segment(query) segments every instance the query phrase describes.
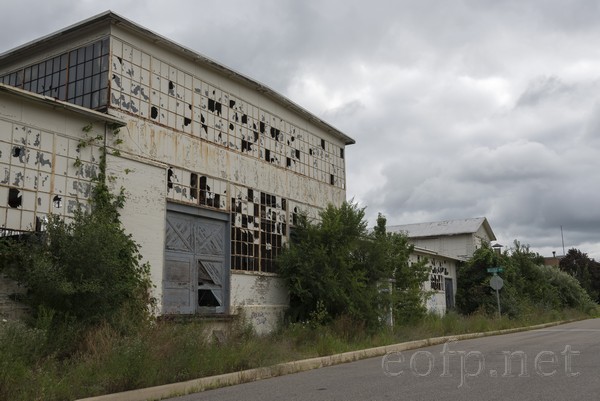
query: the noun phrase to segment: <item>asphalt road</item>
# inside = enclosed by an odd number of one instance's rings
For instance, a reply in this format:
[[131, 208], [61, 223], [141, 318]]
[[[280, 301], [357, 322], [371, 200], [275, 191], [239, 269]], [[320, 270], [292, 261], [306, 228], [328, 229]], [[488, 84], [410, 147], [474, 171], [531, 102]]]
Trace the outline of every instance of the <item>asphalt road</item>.
[[175, 398], [171, 401], [228, 400], [260, 401], [303, 400], [342, 400], [346, 401], [387, 400], [600, 400], [600, 319], [592, 319], [539, 330], [454, 342], [335, 366]]

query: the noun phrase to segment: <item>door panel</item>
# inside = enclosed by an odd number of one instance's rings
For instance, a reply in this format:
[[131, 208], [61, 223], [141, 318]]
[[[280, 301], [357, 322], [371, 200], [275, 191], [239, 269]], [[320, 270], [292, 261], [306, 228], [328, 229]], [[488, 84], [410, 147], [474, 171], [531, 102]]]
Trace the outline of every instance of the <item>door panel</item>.
[[193, 271], [193, 260], [189, 255], [183, 254], [178, 254], [171, 252], [167, 252], [165, 262], [163, 284], [163, 303], [164, 313], [171, 314], [178, 313], [189, 314], [194, 312], [194, 301], [193, 290], [194, 286]]
[[446, 311], [448, 311], [454, 308], [454, 293], [453, 280], [449, 278], [445, 278], [445, 287], [446, 307]]
[[189, 314], [193, 313], [214, 314], [226, 313], [228, 299], [227, 299], [229, 276], [228, 266], [225, 262], [230, 257], [226, 253], [226, 246], [228, 230], [228, 221], [220, 220], [172, 211], [167, 211], [165, 254], [165, 268], [163, 280], [163, 299], [165, 313], [172, 313]]

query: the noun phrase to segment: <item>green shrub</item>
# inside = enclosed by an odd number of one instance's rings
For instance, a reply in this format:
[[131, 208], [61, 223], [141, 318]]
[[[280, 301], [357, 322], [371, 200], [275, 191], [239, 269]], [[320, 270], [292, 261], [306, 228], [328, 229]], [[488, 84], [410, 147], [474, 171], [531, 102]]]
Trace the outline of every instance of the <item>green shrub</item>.
[[148, 264], [142, 264], [138, 246], [121, 225], [118, 211], [123, 201], [122, 196], [113, 196], [102, 182], [97, 181], [90, 211], [78, 210], [71, 221], [66, 221], [56, 216], [49, 216], [46, 232], [33, 234], [23, 239], [5, 243], [2, 255], [2, 268], [7, 275], [22, 284], [28, 290], [23, 300], [33, 310], [35, 318], [49, 318], [55, 324], [77, 323], [83, 326], [93, 325], [106, 320], [125, 329], [127, 325], [134, 325], [148, 319], [152, 300], [150, 296], [151, 283]]

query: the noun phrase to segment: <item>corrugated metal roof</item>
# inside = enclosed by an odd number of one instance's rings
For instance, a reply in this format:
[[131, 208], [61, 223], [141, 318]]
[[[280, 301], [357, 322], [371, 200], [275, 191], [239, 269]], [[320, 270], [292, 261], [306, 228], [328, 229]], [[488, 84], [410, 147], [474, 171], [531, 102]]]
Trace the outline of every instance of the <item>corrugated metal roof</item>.
[[390, 226], [386, 227], [388, 232], [405, 232], [409, 238], [427, 237], [448, 235], [469, 234], [476, 233], [483, 224], [491, 240], [497, 240], [486, 218], [484, 217], [473, 218], [423, 223]]

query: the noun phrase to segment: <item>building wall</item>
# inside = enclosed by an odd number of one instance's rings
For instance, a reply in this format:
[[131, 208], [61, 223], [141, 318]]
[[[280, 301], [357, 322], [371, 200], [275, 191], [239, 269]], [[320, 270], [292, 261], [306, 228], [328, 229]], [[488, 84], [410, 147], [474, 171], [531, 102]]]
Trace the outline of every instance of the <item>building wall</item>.
[[[128, 122], [119, 137], [123, 142], [116, 145], [122, 158], [134, 159], [157, 166], [152, 172], [164, 188], [162, 196], [158, 186], [155, 198], [193, 205], [199, 205], [230, 214], [232, 250], [230, 313], [242, 313], [260, 333], [271, 330], [282, 317], [288, 302], [287, 290], [280, 279], [272, 274], [276, 252], [285, 244], [297, 213], [304, 210], [315, 217], [319, 209], [330, 203], [339, 204], [345, 200], [344, 143], [266, 96], [177, 54], [149, 43], [144, 39], [124, 30], [114, 29], [112, 39], [110, 112]], [[142, 248], [153, 248], [159, 262], [158, 238], [141, 239]], [[265, 236], [263, 227], [266, 223], [272, 225], [274, 230]], [[129, 225], [132, 231], [137, 224], [133, 213]], [[158, 278], [162, 269], [153, 267], [153, 274]], [[259, 267], [258, 258], [246, 256], [261, 254]], [[161, 290], [157, 284], [158, 299]], [[249, 232], [253, 240], [246, 239]]]
[[[338, 205], [345, 200], [345, 138], [295, 106], [282, 100], [265, 88], [214, 63], [199, 60], [192, 52], [154, 41], [121, 25], [98, 25], [63, 37], [60, 42], [49, 43], [36, 54], [20, 54], [0, 67], [4, 80], [30, 74], [33, 66], [53, 72], [44, 77], [46, 83], [63, 73], [62, 58], [69, 57], [68, 80], [63, 89], [55, 87], [42, 94], [53, 96], [80, 86], [86, 95], [64, 100], [87, 107], [98, 107], [127, 123], [118, 133], [107, 134], [107, 173], [113, 177], [114, 190], [124, 187], [127, 199], [122, 215], [123, 225], [140, 245], [144, 261], [149, 261], [160, 311], [164, 276], [167, 203], [182, 204], [217, 212], [229, 221], [232, 258], [227, 259], [225, 269], [231, 269], [229, 313], [242, 313], [261, 331], [271, 330], [282, 315], [288, 302], [287, 290], [275, 273], [274, 261], [288, 239], [290, 228], [301, 211], [315, 217], [320, 209], [331, 203]], [[40, 201], [24, 192], [22, 208], [2, 207], [4, 225], [26, 230], [32, 228], [36, 216], [51, 212], [69, 216], [77, 202], [85, 200], [89, 193], [89, 180], [97, 172], [98, 147], [78, 147], [86, 121], [72, 116], [57, 118], [52, 109], [36, 108], [17, 118], [18, 106], [7, 101], [3, 107], [10, 116], [0, 127], [13, 133], [1, 141], [0, 173], [5, 172], [5, 184], [0, 186], [0, 199], [9, 197], [9, 182], [25, 186], [18, 191], [33, 191]], [[43, 154], [29, 168], [23, 154], [30, 153], [30, 149]], [[13, 150], [18, 143], [24, 143], [24, 153]], [[35, 145], [38, 131], [42, 138], [41, 145]], [[61, 196], [62, 203], [52, 203], [55, 196]], [[73, 167], [76, 160], [83, 165], [77, 169]]]
[[[104, 136], [105, 128], [103, 122], [90, 125], [91, 119], [60, 108], [55, 108], [0, 91], [0, 236], [7, 236], [41, 229], [48, 214], [56, 214], [69, 218], [78, 207], [86, 208], [91, 189], [91, 181], [97, 174], [100, 155], [100, 147], [92, 143], [82, 147], [81, 143], [91, 137]], [[4, 277], [0, 277], [0, 316], [10, 318], [20, 317], [27, 309], [10, 299], [11, 295], [20, 293], [24, 290]]]
[[91, 181], [97, 174], [100, 155], [100, 147], [94, 144], [82, 147], [80, 142], [97, 135], [104, 136], [104, 124], [96, 124], [90, 127], [89, 133], [82, 129], [90, 124], [90, 120], [75, 114], [54, 109], [7, 94], [0, 93], [0, 227], [11, 230], [32, 231], [50, 213], [71, 217], [79, 205], [85, 208], [91, 191]]
[[410, 240], [415, 246], [429, 249], [448, 255], [459, 258], [467, 258], [471, 256], [474, 250], [473, 239], [472, 234], [460, 234], [462, 235], [443, 236], [427, 238], [411, 238]]
[[430, 269], [429, 280], [423, 283], [423, 290], [430, 293], [426, 301], [426, 306], [429, 311], [443, 316], [448, 310], [448, 306], [446, 300], [446, 292], [445, 279], [452, 279], [452, 298], [455, 299], [457, 287], [457, 260], [428, 251], [415, 249], [409, 258], [409, 263], [415, 263], [425, 258]]

